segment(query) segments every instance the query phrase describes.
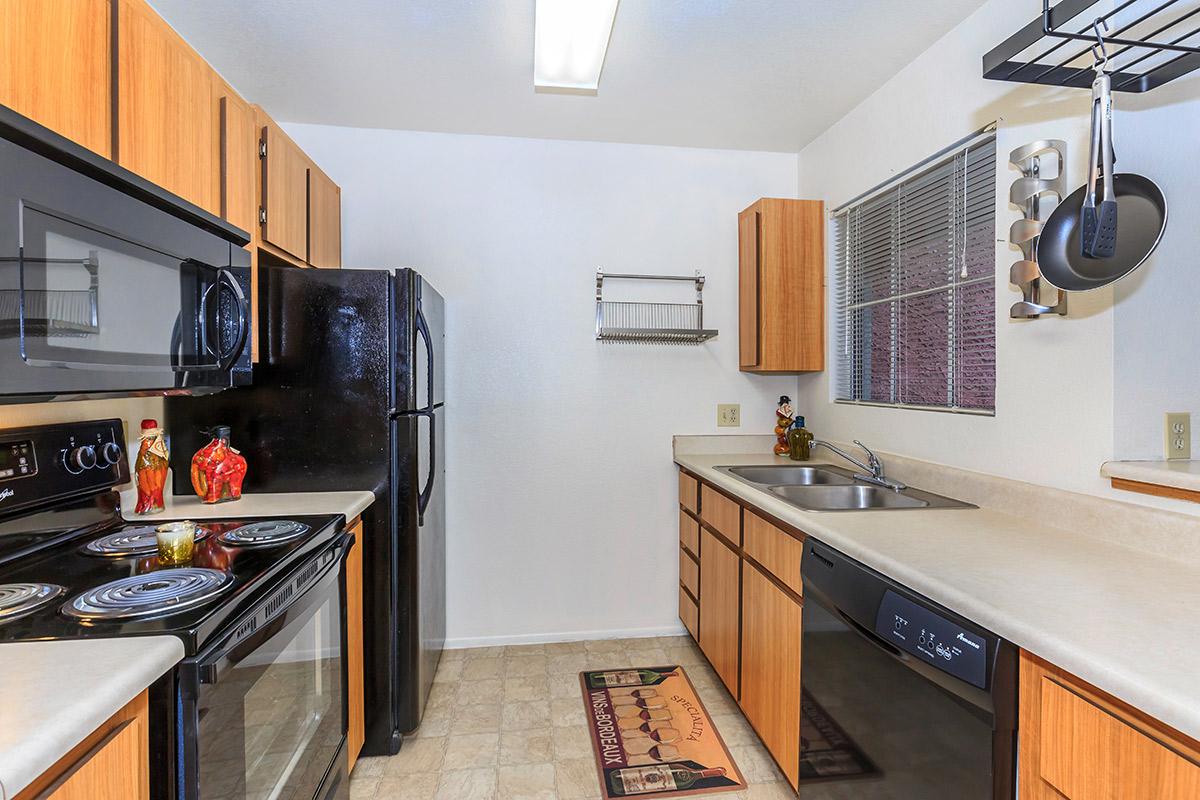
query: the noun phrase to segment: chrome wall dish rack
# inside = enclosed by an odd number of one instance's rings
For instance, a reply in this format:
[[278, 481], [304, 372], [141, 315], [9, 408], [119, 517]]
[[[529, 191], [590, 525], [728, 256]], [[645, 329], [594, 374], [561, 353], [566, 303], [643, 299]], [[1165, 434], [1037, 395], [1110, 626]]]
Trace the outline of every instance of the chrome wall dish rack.
[[[596, 274], [596, 340], [609, 341], [680, 344], [704, 342], [718, 335], [718, 330], [703, 328], [703, 291], [705, 279], [698, 271], [694, 277], [657, 275], [605, 273], [599, 269]], [[687, 282], [695, 285], [695, 303], [635, 302], [603, 300], [603, 289], [605, 280], [657, 281], [662, 282]]]
[[1104, 42], [1110, 46], [1110, 68], [1113, 91], [1138, 93], [1149, 91], [1200, 68], [1200, 4], [1178, 0], [1121, 0], [1108, 8], [1112, 0], [1062, 0], [1052, 6], [1049, 0], [1043, 0], [1041, 15], [983, 57], [983, 77], [988, 79], [1087, 89], [1091, 87], [1093, 79], [1091, 46], [1097, 43], [1094, 25], [1105, 26]]
[[[1067, 293], [1043, 283], [1037, 261], [1037, 243], [1043, 224], [1056, 204], [1067, 194], [1065, 181], [1066, 143], [1061, 140], [1040, 140], [1015, 149], [1010, 154], [1010, 163], [1021, 171], [1022, 176], [1014, 181], [1010, 189], [1010, 203], [1023, 209], [1024, 217], [1014, 222], [1010, 228], [1009, 241], [1021, 250], [1022, 259], [1012, 264], [1010, 271], [1010, 282], [1018, 286], [1023, 298], [1010, 307], [1010, 319], [1036, 319], [1045, 314], [1067, 315]], [[1046, 299], [1051, 293], [1055, 298], [1051, 301]]]

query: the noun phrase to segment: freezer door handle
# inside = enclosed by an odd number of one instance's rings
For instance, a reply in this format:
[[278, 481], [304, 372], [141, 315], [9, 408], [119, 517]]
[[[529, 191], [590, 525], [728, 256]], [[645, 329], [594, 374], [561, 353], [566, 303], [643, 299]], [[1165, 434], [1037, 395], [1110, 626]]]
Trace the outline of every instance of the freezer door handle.
[[436, 455], [437, 449], [436, 434], [437, 426], [434, 411], [428, 410], [419, 414], [429, 420], [430, 427], [429, 448], [429, 472], [426, 485], [421, 491], [418, 497], [418, 526], [424, 526], [424, 515], [432, 497], [437, 471]]
[[433, 343], [427, 322], [422, 311], [418, 305], [415, 322], [417, 330], [424, 342], [427, 357], [428, 373], [426, 377], [427, 381], [427, 402], [423, 412], [432, 412], [434, 406], [435, 364]]

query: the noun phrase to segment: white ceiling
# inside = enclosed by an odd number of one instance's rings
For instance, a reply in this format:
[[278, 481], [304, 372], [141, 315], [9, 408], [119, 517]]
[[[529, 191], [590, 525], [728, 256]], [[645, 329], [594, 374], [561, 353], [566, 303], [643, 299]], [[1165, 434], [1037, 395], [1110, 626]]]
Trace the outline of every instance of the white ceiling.
[[264, 106], [278, 120], [378, 128], [796, 152], [984, 2], [975, 0], [623, 0], [619, 8], [597, 96], [536, 92], [532, 86], [533, 0], [152, 0], [153, 5], [247, 98]]

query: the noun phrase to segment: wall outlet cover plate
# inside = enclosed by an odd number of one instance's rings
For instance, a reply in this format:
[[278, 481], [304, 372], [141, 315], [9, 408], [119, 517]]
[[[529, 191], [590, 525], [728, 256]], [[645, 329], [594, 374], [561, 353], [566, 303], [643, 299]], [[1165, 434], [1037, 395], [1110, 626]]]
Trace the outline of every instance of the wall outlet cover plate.
[[717, 404], [717, 423], [718, 427], [740, 427], [740, 404]]
[[1190, 412], [1166, 412], [1164, 419], [1164, 455], [1167, 460], [1189, 460], [1191, 456], [1191, 443]]

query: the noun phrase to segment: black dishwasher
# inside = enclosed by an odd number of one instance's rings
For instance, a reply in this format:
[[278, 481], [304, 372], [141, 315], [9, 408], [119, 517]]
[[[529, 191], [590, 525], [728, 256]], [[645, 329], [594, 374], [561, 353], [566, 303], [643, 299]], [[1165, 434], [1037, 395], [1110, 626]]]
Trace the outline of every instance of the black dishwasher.
[[1014, 645], [811, 538], [806, 544], [803, 562], [804, 593], [802, 667], [803, 698], [801, 792], [804, 800], [830, 800], [853, 797], [857, 800], [925, 800], [950, 796], [959, 800], [1011, 800], [1015, 795], [1015, 776], [1017, 651]]

